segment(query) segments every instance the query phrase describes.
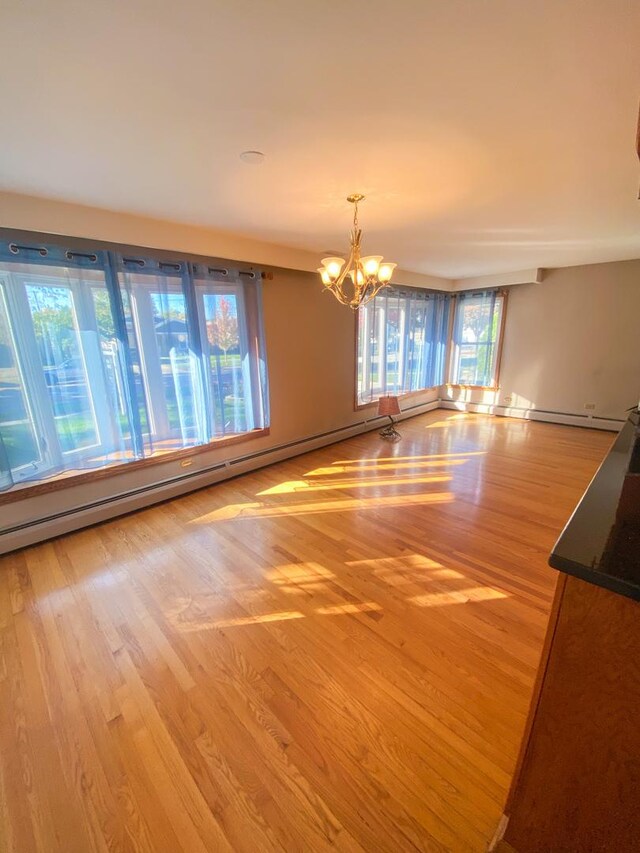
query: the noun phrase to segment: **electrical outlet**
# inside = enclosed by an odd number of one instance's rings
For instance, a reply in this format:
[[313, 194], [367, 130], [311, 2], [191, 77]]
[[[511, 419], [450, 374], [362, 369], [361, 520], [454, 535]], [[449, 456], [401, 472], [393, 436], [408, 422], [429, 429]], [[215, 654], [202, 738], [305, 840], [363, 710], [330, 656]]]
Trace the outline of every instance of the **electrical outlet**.
[[595, 410], [596, 408], [596, 404], [594, 403], [585, 403], [584, 405], [584, 409], [587, 410]]
[[506, 405], [510, 405], [512, 402], [512, 397], [510, 396], [505, 396], [504, 398], [503, 396], [503, 401]]

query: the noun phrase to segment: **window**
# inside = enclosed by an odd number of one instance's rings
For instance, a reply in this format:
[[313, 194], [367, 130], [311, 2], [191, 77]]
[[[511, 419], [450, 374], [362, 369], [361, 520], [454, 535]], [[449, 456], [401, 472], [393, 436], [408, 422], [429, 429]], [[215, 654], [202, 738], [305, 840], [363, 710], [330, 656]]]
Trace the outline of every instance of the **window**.
[[485, 387], [494, 387], [497, 381], [499, 345], [503, 321], [505, 296], [495, 291], [462, 293], [457, 297], [453, 333], [450, 380], [452, 384]]
[[358, 403], [363, 404], [389, 393], [401, 394], [437, 386], [443, 383], [448, 332], [450, 297], [444, 294], [434, 294], [417, 290], [405, 290], [386, 289], [358, 311]]
[[260, 314], [260, 278], [253, 272], [214, 269], [205, 264], [126, 256], [113, 252], [76, 252], [57, 246], [22, 246], [0, 243], [0, 489], [72, 470], [99, 468], [152, 456], [168, 451], [205, 444], [222, 437], [239, 436], [267, 426], [266, 370]]

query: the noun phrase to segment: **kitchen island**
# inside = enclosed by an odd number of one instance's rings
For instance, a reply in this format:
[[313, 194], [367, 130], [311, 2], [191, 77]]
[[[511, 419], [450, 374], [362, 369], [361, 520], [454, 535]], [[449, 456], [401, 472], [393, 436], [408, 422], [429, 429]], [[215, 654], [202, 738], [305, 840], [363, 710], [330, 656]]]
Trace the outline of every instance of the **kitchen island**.
[[640, 445], [638, 412], [633, 412], [625, 424], [553, 549], [548, 563], [560, 573], [520, 755], [502, 820], [492, 850], [522, 853], [630, 853], [640, 850], [640, 491]]

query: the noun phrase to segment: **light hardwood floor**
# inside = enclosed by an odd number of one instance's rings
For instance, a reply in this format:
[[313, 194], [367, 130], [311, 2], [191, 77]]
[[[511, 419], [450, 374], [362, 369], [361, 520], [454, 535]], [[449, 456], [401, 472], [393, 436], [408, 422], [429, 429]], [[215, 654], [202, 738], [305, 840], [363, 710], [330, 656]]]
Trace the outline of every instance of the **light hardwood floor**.
[[553, 425], [439, 411], [401, 423], [402, 441], [390, 445], [373, 432], [108, 523], [0, 559], [0, 733], [2, 850], [18, 851], [305, 851], [484, 851], [499, 819], [518, 750], [556, 577], [545, 561], [555, 539], [612, 441], [612, 434]]

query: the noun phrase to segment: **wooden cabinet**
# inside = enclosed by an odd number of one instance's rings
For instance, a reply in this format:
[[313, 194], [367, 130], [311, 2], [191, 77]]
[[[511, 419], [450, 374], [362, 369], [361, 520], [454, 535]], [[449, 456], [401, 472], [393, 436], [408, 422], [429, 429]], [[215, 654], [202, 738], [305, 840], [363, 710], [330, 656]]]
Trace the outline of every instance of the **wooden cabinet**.
[[561, 573], [520, 756], [505, 810], [502, 838], [494, 850], [514, 849], [518, 853], [635, 853], [640, 850], [640, 602], [576, 578]]

